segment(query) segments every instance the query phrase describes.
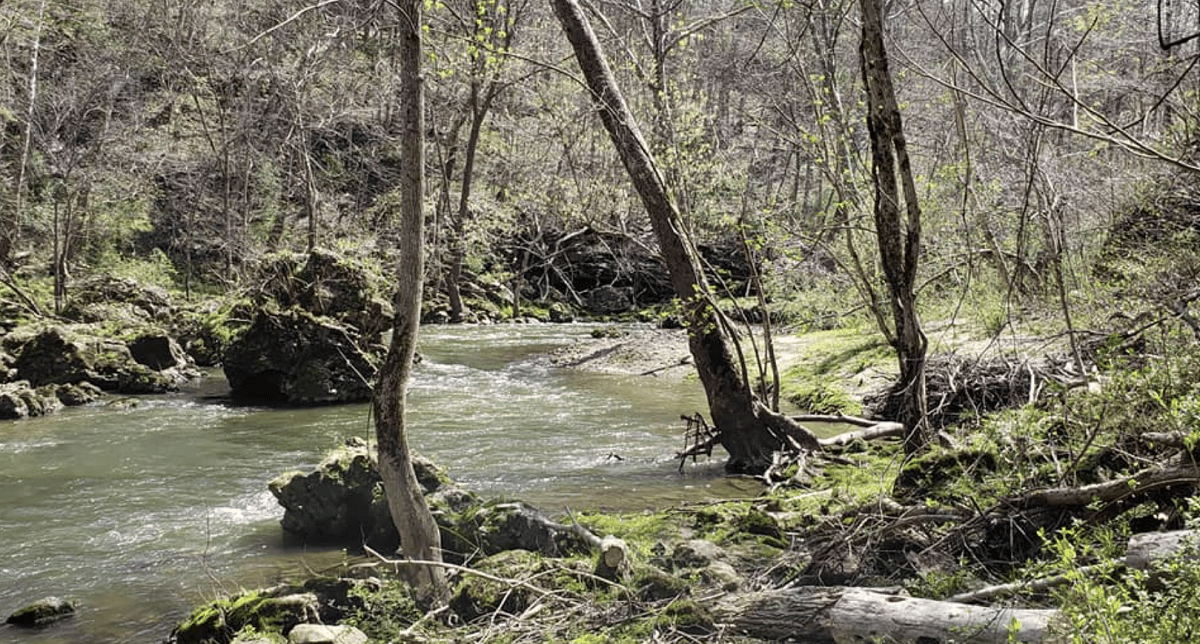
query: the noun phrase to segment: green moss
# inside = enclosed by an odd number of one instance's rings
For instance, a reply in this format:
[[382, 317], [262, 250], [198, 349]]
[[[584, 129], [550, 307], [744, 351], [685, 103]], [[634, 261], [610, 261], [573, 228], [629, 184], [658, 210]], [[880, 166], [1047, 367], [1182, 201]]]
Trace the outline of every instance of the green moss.
[[[962, 449], [952, 450], [933, 448], [906, 463], [897, 478], [895, 487], [906, 490], [920, 490], [920, 494], [941, 496], [937, 491], [944, 490], [943, 495], [954, 497], [961, 493], [976, 491], [973, 484], [983, 480], [986, 475], [996, 470], [997, 463], [995, 451], [991, 446], [977, 446]], [[969, 494], [973, 498], [978, 499], [977, 494]], [[964, 484], [971, 489], [963, 489]]]
[[246, 591], [233, 597], [219, 599], [197, 608], [176, 630], [172, 637], [177, 644], [227, 644], [240, 631], [251, 628], [260, 633], [283, 633], [296, 624], [305, 621], [318, 600], [312, 593], [301, 593], [299, 587], [281, 586], [272, 589]]
[[640, 567], [635, 570], [635, 575], [631, 585], [635, 590], [638, 597], [644, 601], [654, 601], [675, 598], [687, 594], [690, 586], [687, 581], [677, 576], [668, 574], [661, 570], [651, 567]]
[[613, 641], [606, 635], [594, 633], [587, 633], [574, 638], [569, 641], [569, 644], [609, 644]]
[[399, 581], [388, 581], [377, 587], [361, 584], [353, 588], [349, 594], [349, 602], [353, 608], [340, 622], [358, 628], [373, 641], [385, 642], [396, 641], [402, 632], [422, 617], [422, 612], [415, 602], [408, 585]]
[[678, 513], [656, 512], [647, 511], [642, 513], [614, 514], [585, 514], [580, 517], [580, 523], [598, 535], [613, 535], [625, 540], [632, 553], [639, 555], [647, 555], [651, 547], [657, 542], [678, 537], [681, 533], [682, 524]]
[[805, 373], [801, 369], [794, 367], [786, 372], [782, 378], [781, 397], [796, 407], [809, 413], [820, 414], [842, 414], [854, 416], [861, 415], [863, 410], [861, 402], [853, 398], [846, 389], [823, 376]]
[[[586, 581], [590, 576], [592, 563], [582, 558], [560, 559], [548, 559], [532, 552], [521, 550], [509, 550], [475, 562], [474, 569], [507, 580], [538, 578], [538, 586], [576, 595], [587, 595], [591, 590]], [[450, 603], [451, 608], [466, 621], [496, 612], [520, 613], [531, 605], [539, 596], [527, 586], [501, 582], [474, 575], [465, 575], [456, 588]]]
[[703, 635], [711, 633], [714, 629], [714, 620], [712, 615], [706, 607], [692, 599], [681, 598], [673, 601], [669, 604], [654, 618], [653, 623], [656, 628], [661, 630], [674, 631], [691, 635]]
[[807, 333], [797, 338], [800, 345], [796, 350], [796, 363], [787, 368], [781, 376], [781, 396], [799, 408], [814, 413], [844, 413], [850, 415], [862, 414], [862, 404], [850, 390], [851, 385], [868, 369], [890, 368], [894, 360], [893, 351], [874, 329], [856, 327]]
[[173, 634], [173, 640], [179, 644], [208, 644], [219, 641], [215, 638], [221, 635], [228, 635], [229, 630], [226, 624], [225, 617], [229, 609], [229, 601], [226, 597], [195, 608], [189, 616], [178, 626]]
[[750, 508], [746, 513], [738, 517], [735, 524], [738, 529], [752, 535], [762, 537], [758, 540], [765, 545], [781, 549], [786, 549], [788, 545], [784, 538], [784, 534], [777, 521], [770, 515], [756, 508]]

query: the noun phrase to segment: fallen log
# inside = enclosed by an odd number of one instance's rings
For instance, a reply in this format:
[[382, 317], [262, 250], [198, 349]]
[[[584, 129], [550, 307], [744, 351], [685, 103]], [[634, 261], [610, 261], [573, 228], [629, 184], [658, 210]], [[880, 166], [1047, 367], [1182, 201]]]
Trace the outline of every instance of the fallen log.
[[1135, 534], [1129, 540], [1124, 564], [1131, 569], [1150, 570], [1155, 562], [1172, 555], [1186, 547], [1192, 547], [1191, 556], [1196, 556], [1196, 548], [1200, 546], [1200, 532], [1193, 530], [1180, 530], [1176, 531]]
[[1184, 466], [1148, 469], [1128, 477], [1080, 487], [1065, 487], [1044, 489], [1009, 498], [1007, 503], [1020, 508], [1039, 507], [1082, 507], [1097, 502], [1110, 502], [1162, 488], [1182, 484], [1200, 484], [1200, 467], [1185, 464]]
[[718, 620], [740, 634], [770, 640], [790, 640], [816, 644], [845, 644], [878, 641], [900, 644], [970, 643], [975, 644], [1039, 643], [1047, 640], [1049, 627], [1059, 614], [1056, 610], [985, 607], [908, 597], [865, 588], [841, 587], [795, 587], [785, 589], [744, 594], [726, 600], [713, 609]]

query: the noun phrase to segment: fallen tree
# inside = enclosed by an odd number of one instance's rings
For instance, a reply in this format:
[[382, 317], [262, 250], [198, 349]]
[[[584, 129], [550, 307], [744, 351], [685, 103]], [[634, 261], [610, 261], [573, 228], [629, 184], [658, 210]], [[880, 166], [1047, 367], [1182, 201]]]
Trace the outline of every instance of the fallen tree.
[[866, 588], [801, 586], [739, 595], [721, 603], [713, 609], [720, 622], [742, 634], [761, 639], [802, 641], [811, 644], [843, 644], [876, 641], [921, 644], [948, 642], [981, 644], [1018, 642], [1033, 643], [1045, 641], [1058, 611], [1043, 609], [994, 608], [915, 598]]

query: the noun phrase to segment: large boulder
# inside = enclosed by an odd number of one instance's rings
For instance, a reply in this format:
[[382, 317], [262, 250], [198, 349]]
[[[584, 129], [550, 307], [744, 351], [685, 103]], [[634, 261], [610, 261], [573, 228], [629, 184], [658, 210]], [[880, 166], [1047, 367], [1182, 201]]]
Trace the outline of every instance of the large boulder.
[[[380, 552], [392, 552], [399, 546], [399, 538], [390, 515], [373, 451], [363, 439], [353, 438], [330, 454], [311, 472], [288, 472], [271, 481], [269, 489], [286, 511], [280, 525], [292, 536], [311, 542], [357, 548], [364, 544]], [[546, 519], [537, 509], [522, 502], [486, 502], [454, 485], [440, 468], [418, 456], [414, 461], [417, 477], [440, 529], [444, 557], [450, 561], [461, 561], [464, 556], [474, 554], [490, 555], [509, 550], [525, 550], [556, 556], [587, 548], [576, 535]]]
[[[285, 510], [281, 523], [284, 530], [295, 537], [315, 543], [339, 544], [354, 548], [364, 544], [376, 550], [386, 552], [394, 551], [400, 542], [392, 522], [375, 460], [374, 450], [362, 438], [349, 438], [345, 444], [325, 457], [313, 472], [286, 472], [270, 482], [268, 488]], [[416, 457], [413, 464], [418, 480], [431, 503], [452, 512], [470, 503], [474, 498], [455, 487], [443, 471], [427, 459]]]
[[[32, 387], [89, 382], [105, 390], [128, 394], [159, 393], [176, 390], [182, 383], [199, 376], [177, 345], [160, 331], [152, 329], [126, 334], [130, 342], [110, 337], [101, 325], [57, 325], [30, 329], [25, 332], [15, 332], [4, 337], [5, 346], [14, 356], [11, 366], [14, 378], [28, 381]], [[153, 356], [149, 350], [139, 350], [142, 359], [151, 364], [144, 364], [130, 349], [131, 345], [142, 347], [143, 342], [148, 346], [165, 346], [168, 357]]]
[[315, 314], [332, 318], [352, 327], [365, 338], [375, 339], [392, 325], [392, 310], [389, 299], [382, 295], [388, 288], [384, 280], [361, 261], [321, 249], [315, 249], [307, 254], [278, 256], [262, 268], [266, 276], [265, 292], [283, 308], [297, 307]]
[[379, 345], [361, 345], [357, 332], [329, 318], [321, 317], [295, 308], [284, 311], [260, 310], [250, 327], [225, 349], [223, 368], [234, 398], [302, 405], [328, 404], [367, 401], [371, 396], [371, 385], [383, 347]]

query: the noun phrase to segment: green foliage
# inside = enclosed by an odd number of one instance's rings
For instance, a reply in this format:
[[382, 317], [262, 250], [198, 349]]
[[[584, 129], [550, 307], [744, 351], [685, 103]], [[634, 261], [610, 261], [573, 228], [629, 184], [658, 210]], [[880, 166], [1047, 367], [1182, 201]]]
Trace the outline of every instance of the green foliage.
[[904, 586], [912, 596], [938, 600], [942, 600], [969, 589], [971, 583], [975, 581], [971, 566], [966, 562], [962, 562], [960, 566], [952, 571], [931, 570], [923, 573]]
[[96, 258], [92, 274], [105, 275], [117, 278], [130, 278], [142, 284], [161, 286], [172, 290], [176, 285], [177, 272], [174, 265], [168, 256], [160, 249], [154, 248], [144, 255], [136, 256], [120, 254], [110, 250]]
[[[1158, 563], [1152, 572], [1123, 568], [1112, 558], [1104, 538], [1090, 538], [1079, 530], [1070, 530], [1059, 535], [1046, 545], [1055, 558], [1053, 566], [1064, 571], [1067, 581], [1057, 597], [1064, 619], [1058, 630], [1072, 644], [1191, 644], [1200, 634], [1200, 553], [1195, 542], [1187, 543], [1180, 550]], [[1094, 566], [1085, 571], [1079, 567], [1097, 560], [1103, 562], [1098, 569]]]

